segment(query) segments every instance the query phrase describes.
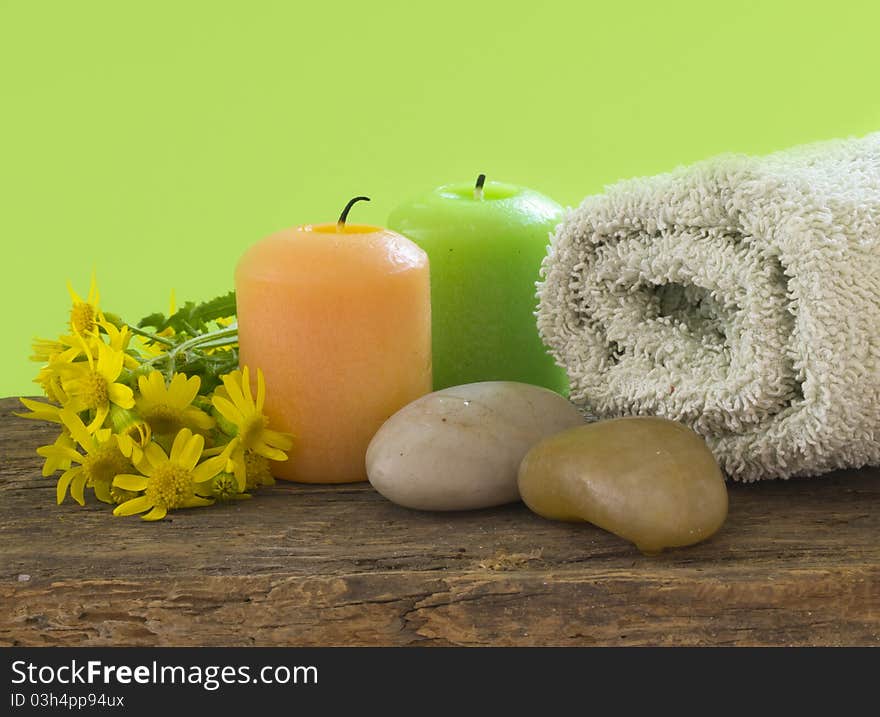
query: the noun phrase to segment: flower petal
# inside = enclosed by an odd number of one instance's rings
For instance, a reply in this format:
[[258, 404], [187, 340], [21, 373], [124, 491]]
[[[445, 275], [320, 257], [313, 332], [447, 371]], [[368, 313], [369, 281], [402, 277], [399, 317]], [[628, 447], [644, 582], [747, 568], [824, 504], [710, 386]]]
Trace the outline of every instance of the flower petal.
[[242, 492], [246, 489], [246, 464], [244, 459], [243, 450], [242, 452], [241, 460], [229, 460], [233, 468], [233, 475], [236, 477], [239, 491]]
[[201, 381], [200, 376], [193, 376], [188, 378], [183, 374], [175, 374], [171, 382], [168, 393], [172, 394], [172, 400], [174, 404], [181, 408], [190, 405], [197, 395], [200, 387]]
[[[153, 467], [157, 467], [167, 462], [168, 461], [168, 457], [163, 448], [153, 441], [151, 441], [144, 449], [144, 454], [147, 462]], [[152, 471], [149, 467], [150, 472], [145, 471], [143, 467], [139, 465], [137, 470], [141, 470], [145, 475], [151, 475]]]
[[124, 360], [124, 356], [122, 352], [111, 349], [106, 343], [99, 344], [97, 371], [107, 379], [108, 383], [115, 382], [122, 370]]
[[58, 415], [60, 409], [57, 406], [40, 401], [37, 401], [25, 398], [19, 398], [19, 401], [33, 413], [28, 414], [22, 413], [15, 413], [16, 416], [21, 417], [60, 423], [60, 419]]
[[155, 370], [146, 376], [141, 375], [138, 379], [138, 385], [141, 395], [147, 402], [152, 403], [161, 402], [164, 397], [165, 387], [163, 376], [160, 372]]
[[134, 442], [130, 435], [126, 434], [118, 434], [116, 436], [117, 444], [121, 453], [127, 458], [131, 458], [134, 447]]
[[245, 366], [242, 370], [242, 378], [241, 385], [244, 397], [248, 407], [253, 406], [254, 402], [253, 396], [251, 391], [250, 380], [249, 367]]
[[238, 427], [244, 422], [244, 415], [232, 402], [224, 398], [215, 395], [212, 399], [212, 403], [222, 416]]
[[177, 434], [173, 442], [169, 456], [170, 461], [174, 463], [181, 463], [181, 456], [185, 453], [187, 445], [192, 437], [193, 435], [190, 429], [186, 428], [182, 428]]
[[67, 409], [62, 409], [59, 413], [62, 422], [66, 427], [74, 439], [87, 451], [93, 450], [95, 441], [78, 415]]
[[150, 441], [144, 448], [144, 459], [135, 465], [137, 469], [146, 476], [151, 476], [156, 468], [168, 462], [168, 456], [159, 444], [154, 441]]
[[195, 407], [190, 406], [183, 410], [183, 420], [187, 423], [201, 430], [210, 430], [216, 425], [216, 421], [212, 417]]
[[131, 474], [119, 474], [114, 477], [113, 482], [113, 486], [127, 490], [139, 492], [146, 489], [149, 480], [143, 476]]
[[212, 505], [214, 501], [196, 496], [192, 497], [183, 502], [182, 507], [188, 508], [197, 507], [202, 507]]
[[202, 451], [204, 447], [204, 437], [198, 434], [191, 436], [178, 459], [178, 463], [189, 471], [195, 467], [202, 455]]
[[63, 501], [67, 493], [68, 487], [71, 481], [82, 469], [78, 466], [65, 471], [60, 477], [56, 485], [56, 494], [57, 504], [60, 505]]
[[153, 507], [151, 500], [145, 496], [139, 496], [123, 503], [117, 506], [113, 511], [114, 515], [121, 516], [127, 516], [143, 512]]
[[97, 408], [95, 417], [87, 427], [87, 430], [92, 433], [99, 429], [103, 425], [104, 421], [109, 413], [109, 404], [106, 404]]
[[104, 480], [94, 481], [93, 486], [92, 486], [96, 497], [101, 501], [105, 503], [112, 504], [113, 502], [110, 490], [110, 483]]
[[264, 376], [262, 371], [259, 367], [257, 370], [257, 392], [255, 408], [256, 412], [262, 413], [264, 408], [266, 392], [266, 388]]
[[56, 458], [62, 457], [71, 459], [81, 463], [83, 458], [82, 454], [71, 448], [51, 444], [53, 445], [41, 446], [36, 449], [37, 454], [47, 458], [53, 457]]
[[167, 514], [167, 509], [162, 506], [154, 506], [148, 513], [142, 516], [142, 520], [153, 521], [160, 520], [164, 518]]
[[201, 463], [192, 470], [193, 483], [201, 483], [211, 479], [218, 473], [224, 469], [227, 461], [227, 455], [221, 455], [209, 459]]
[[241, 387], [241, 371], [235, 371], [222, 377], [222, 381], [233, 404], [243, 413], [247, 412], [250, 407], [245, 401]]
[[108, 387], [108, 396], [111, 402], [125, 409], [133, 408], [135, 404], [133, 392], [131, 388], [119, 383], [111, 383]]
[[84, 506], [85, 503], [84, 498], [84, 490], [87, 476], [84, 471], [80, 471], [71, 482], [70, 489], [70, 493], [73, 498], [80, 506]]
[[255, 453], [271, 460], [278, 461], [284, 461], [288, 460], [287, 454], [280, 450], [269, 446], [264, 442], [261, 441], [251, 449]]
[[288, 451], [292, 448], [294, 441], [294, 436], [288, 433], [284, 433], [265, 428], [262, 432], [262, 437], [267, 444], [273, 447], [278, 448], [284, 451]]

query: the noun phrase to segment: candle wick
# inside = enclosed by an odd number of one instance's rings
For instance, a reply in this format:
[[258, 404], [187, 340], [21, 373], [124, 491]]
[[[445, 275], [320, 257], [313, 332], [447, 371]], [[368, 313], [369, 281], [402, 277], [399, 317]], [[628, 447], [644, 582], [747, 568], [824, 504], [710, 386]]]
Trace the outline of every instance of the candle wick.
[[474, 199], [479, 201], [483, 199], [483, 192], [484, 184], [486, 179], [486, 175], [481, 173], [477, 178], [474, 190]]
[[365, 196], [357, 196], [348, 201], [341, 213], [337, 223], [337, 231], [342, 231], [345, 225], [349, 213], [354, 204], [360, 201], [370, 201], [370, 198]]

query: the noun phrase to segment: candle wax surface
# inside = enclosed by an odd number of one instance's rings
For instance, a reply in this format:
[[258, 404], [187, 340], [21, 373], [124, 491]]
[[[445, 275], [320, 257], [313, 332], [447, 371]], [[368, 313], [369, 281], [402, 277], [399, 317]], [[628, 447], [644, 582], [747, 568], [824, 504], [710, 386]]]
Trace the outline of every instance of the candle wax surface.
[[388, 225], [411, 239], [428, 253], [431, 263], [434, 381], [434, 390], [467, 383], [496, 380], [518, 381], [543, 386], [567, 395], [567, 381], [563, 370], [557, 367], [539, 338], [534, 313], [537, 305], [536, 284], [552, 231], [561, 218], [562, 207], [539, 193], [516, 186], [489, 181], [484, 187], [482, 197], [476, 199], [473, 184], [446, 185], [393, 210]]
[[273, 474], [282, 479], [316, 483], [333, 483], [366, 480], [365, 455], [369, 441], [384, 421], [403, 406], [431, 390], [430, 292], [428, 258], [423, 250], [399, 234], [369, 225], [307, 225], [279, 232], [251, 246], [240, 259], [235, 274], [237, 297], [241, 365], [263, 369], [267, 386], [266, 413], [273, 428], [295, 435], [288, 461], [272, 463]]

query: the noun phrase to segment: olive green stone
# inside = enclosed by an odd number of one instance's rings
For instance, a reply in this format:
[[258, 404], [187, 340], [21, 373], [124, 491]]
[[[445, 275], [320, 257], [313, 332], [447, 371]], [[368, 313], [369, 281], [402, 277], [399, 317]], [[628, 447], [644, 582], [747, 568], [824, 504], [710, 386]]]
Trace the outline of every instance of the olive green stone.
[[570, 429], [542, 440], [530, 449], [519, 466], [518, 483], [521, 497], [531, 510], [546, 518], [567, 521], [587, 521], [634, 543], [642, 552], [655, 553], [665, 548], [690, 545], [710, 537], [722, 526], [727, 514], [728, 498], [723, 474], [703, 439], [686, 426], [666, 419], [651, 417], [629, 417], [594, 423]]

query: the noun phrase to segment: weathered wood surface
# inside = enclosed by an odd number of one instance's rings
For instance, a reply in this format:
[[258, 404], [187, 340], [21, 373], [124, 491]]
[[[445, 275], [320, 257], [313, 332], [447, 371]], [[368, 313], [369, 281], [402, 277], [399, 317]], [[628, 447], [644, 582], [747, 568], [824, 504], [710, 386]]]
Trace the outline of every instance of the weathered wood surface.
[[880, 470], [846, 471], [822, 478], [731, 487], [730, 517], [721, 532], [707, 543], [649, 558], [597, 527], [546, 522], [519, 505], [472, 513], [428, 514], [401, 509], [378, 496], [369, 486], [278, 486], [245, 503], [175, 513], [160, 524], [113, 517], [105, 505], [54, 504], [54, 480], [41, 478], [34, 448], [55, 438], [50, 426], [14, 418], [15, 400], [0, 401], [0, 645], [878, 645], [880, 640]]

